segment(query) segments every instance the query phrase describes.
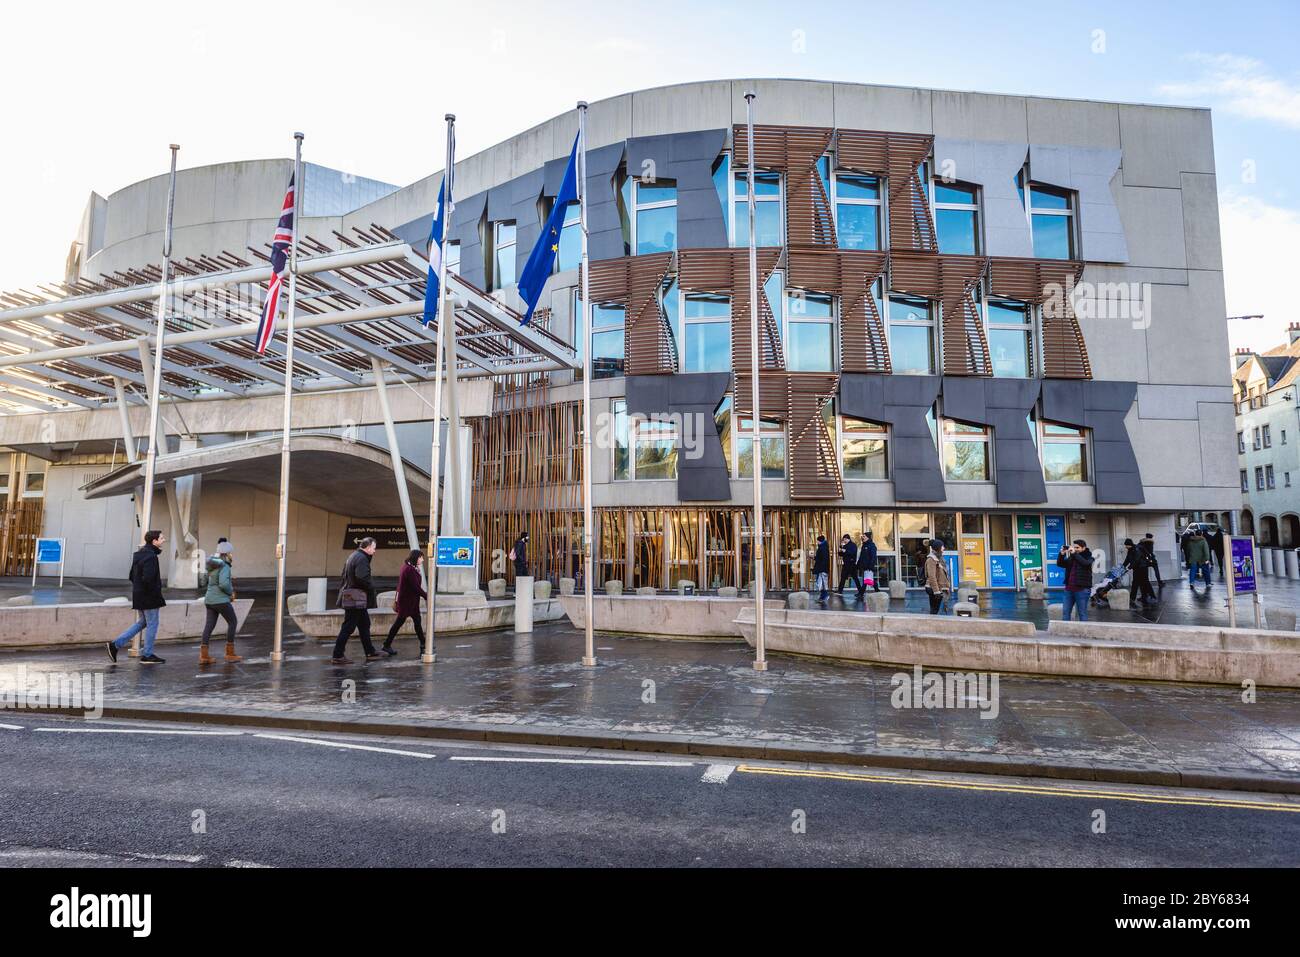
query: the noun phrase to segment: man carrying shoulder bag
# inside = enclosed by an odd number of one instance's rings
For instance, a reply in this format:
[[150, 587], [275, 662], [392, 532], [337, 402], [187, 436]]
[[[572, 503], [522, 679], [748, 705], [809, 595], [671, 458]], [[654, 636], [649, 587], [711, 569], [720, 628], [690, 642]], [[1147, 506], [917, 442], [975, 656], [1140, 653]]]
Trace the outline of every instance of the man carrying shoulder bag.
[[343, 569], [338, 604], [344, 611], [344, 619], [333, 650], [332, 664], [347, 664], [351, 662], [345, 656], [346, 645], [354, 630], [359, 632], [367, 662], [387, 657], [377, 652], [371, 641], [369, 609], [377, 607], [376, 594], [371, 575], [371, 558], [378, 547], [375, 539], [367, 537], [360, 540], [356, 549], [348, 558]]

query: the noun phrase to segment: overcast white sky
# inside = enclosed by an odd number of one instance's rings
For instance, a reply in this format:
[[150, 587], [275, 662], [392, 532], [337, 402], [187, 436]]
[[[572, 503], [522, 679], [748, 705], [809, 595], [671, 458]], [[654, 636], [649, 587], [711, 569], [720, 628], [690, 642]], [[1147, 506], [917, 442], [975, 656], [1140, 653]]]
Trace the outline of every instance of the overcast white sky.
[[[168, 142], [179, 142], [182, 168], [238, 159], [291, 155], [293, 130], [306, 132], [305, 158], [403, 186], [441, 166], [443, 113], [458, 113], [458, 152], [464, 157], [586, 100], [662, 84], [720, 77], [779, 76], [1214, 106], [1230, 313], [1265, 312], [1267, 322], [1233, 332], [1233, 345], [1277, 343], [1287, 322], [1300, 319], [1285, 288], [1300, 241], [1300, 194], [1291, 186], [1300, 102], [1293, 52], [1300, 18], [1290, 0], [1240, 0], [1226, 18], [1221, 3], [1109, 0], [1039, 4], [1031, 18], [1024, 2], [910, 2], [909, 36], [926, 38], [925, 44], [890, 40], [898, 2], [678, 2], [405, 2], [394, 0], [300, 2], [19, 2], [0, 5], [0, 102], [5, 133], [0, 159], [0, 290], [58, 278], [89, 192], [105, 194], [166, 169]], [[1105, 30], [1105, 54], [1095, 52], [1095, 30]], [[1254, 161], [1253, 182], [1238, 172], [1246, 159]]]

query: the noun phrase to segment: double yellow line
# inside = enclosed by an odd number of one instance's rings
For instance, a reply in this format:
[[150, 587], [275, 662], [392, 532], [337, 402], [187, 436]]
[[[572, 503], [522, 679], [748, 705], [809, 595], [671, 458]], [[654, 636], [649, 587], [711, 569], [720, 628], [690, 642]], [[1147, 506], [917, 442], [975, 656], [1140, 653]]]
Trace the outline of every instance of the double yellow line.
[[1087, 789], [1067, 786], [1053, 787], [1024, 784], [965, 783], [955, 781], [839, 771], [823, 771], [740, 765], [735, 770], [741, 773], [793, 777], [799, 777], [925, 787], [1057, 797], [1114, 800], [1142, 803], [1213, 807], [1295, 813], [1300, 812], [1300, 803], [1220, 799], [1206, 797], [1154, 796], [1137, 792], [1102, 789]]

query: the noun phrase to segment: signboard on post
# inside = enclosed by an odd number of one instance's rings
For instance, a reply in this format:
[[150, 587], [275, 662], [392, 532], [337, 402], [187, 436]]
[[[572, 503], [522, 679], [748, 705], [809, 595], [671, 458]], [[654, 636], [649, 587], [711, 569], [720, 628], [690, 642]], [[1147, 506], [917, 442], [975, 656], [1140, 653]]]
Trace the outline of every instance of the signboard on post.
[[1256, 555], [1254, 538], [1250, 536], [1226, 536], [1225, 541], [1225, 552], [1231, 563], [1231, 570], [1227, 577], [1230, 626], [1236, 628], [1236, 595], [1252, 595], [1256, 628], [1262, 627], [1262, 617], [1256, 577]]
[[59, 564], [59, 587], [63, 587], [64, 571], [65, 549], [66, 540], [62, 538], [37, 538], [35, 544], [35, 551], [33, 565], [32, 585], [35, 586], [38, 571], [40, 564]]
[[476, 569], [478, 562], [479, 538], [471, 536], [438, 536], [437, 541], [435, 559], [436, 568]]

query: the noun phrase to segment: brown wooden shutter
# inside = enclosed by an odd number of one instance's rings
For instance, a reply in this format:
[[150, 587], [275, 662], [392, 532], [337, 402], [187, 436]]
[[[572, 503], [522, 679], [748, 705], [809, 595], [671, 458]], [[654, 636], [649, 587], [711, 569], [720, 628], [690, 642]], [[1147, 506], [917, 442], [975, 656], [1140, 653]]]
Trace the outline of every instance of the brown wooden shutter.
[[843, 372], [888, 374], [892, 372], [886, 331], [873, 292], [873, 285], [887, 271], [889, 253], [861, 250], [791, 249], [788, 253], [788, 286], [835, 295], [840, 298], [840, 367]]
[[[787, 244], [835, 248], [837, 244], [834, 213], [816, 164], [829, 149], [834, 130], [827, 128], [768, 126], [754, 126], [755, 169], [779, 170], [785, 177]], [[737, 168], [749, 168], [746, 125], [736, 125], [733, 129], [733, 151]]]
[[1075, 261], [1053, 261], [1021, 258], [993, 257], [989, 266], [989, 286], [991, 294], [1043, 306], [1042, 328], [1044, 376], [1050, 378], [1092, 379], [1092, 372], [1085, 342], [1069, 298], [1070, 288], [1082, 272], [1083, 263]]
[[[765, 372], [760, 377], [760, 413], [763, 418], [783, 421], [786, 427], [788, 488], [791, 500], [828, 499], [843, 500], [843, 484], [837, 448], [822, 419], [822, 410], [838, 393], [839, 375], [835, 373], [801, 372]], [[752, 375], [737, 373], [733, 406], [738, 417], [752, 414]]]
[[932, 255], [910, 252], [893, 252], [890, 257], [891, 288], [896, 291], [937, 299], [942, 307], [942, 370], [945, 375], [992, 375], [991, 360], [982, 321], [971, 294], [986, 272], [988, 260], [984, 257], [949, 255]]
[[919, 166], [932, 152], [934, 136], [926, 134], [900, 133], [877, 131], [839, 130], [836, 139], [836, 168], [887, 176], [888, 185], [888, 215], [890, 234], [890, 249], [895, 250], [936, 251], [937, 247], [934, 224], [928, 201], [928, 192], [919, 175]]
[[[691, 249], [678, 252], [678, 283], [683, 292], [705, 293], [730, 296], [732, 321], [731, 349], [733, 370], [751, 369], [749, 273], [748, 249]], [[778, 248], [762, 248], [757, 251], [759, 287], [759, 324], [761, 369], [783, 370], [785, 366], [780, 328], [763, 291], [763, 285], [777, 266], [782, 251]]]
[[673, 374], [679, 368], [671, 329], [660, 305], [659, 293], [672, 266], [673, 254], [665, 252], [591, 263], [590, 289], [593, 304], [618, 302], [625, 307], [625, 375]]

